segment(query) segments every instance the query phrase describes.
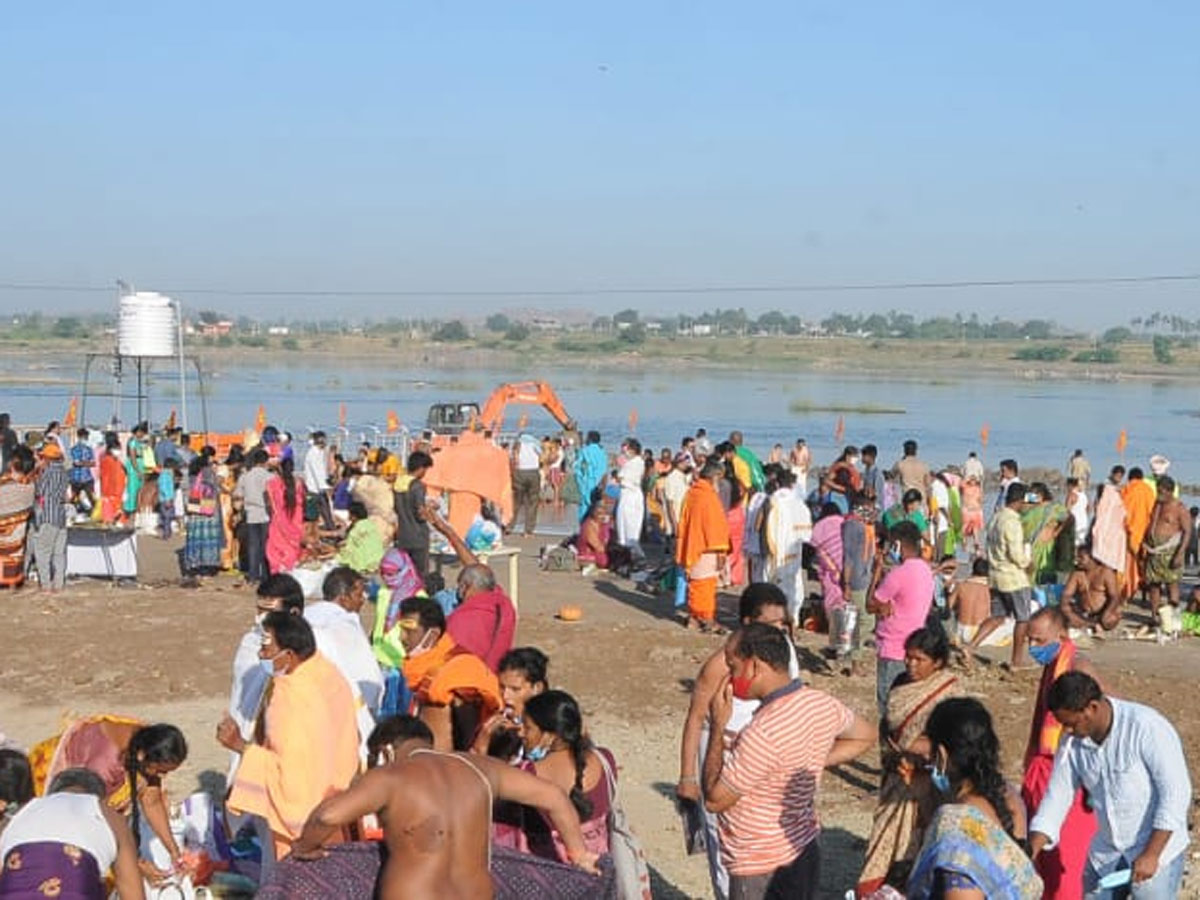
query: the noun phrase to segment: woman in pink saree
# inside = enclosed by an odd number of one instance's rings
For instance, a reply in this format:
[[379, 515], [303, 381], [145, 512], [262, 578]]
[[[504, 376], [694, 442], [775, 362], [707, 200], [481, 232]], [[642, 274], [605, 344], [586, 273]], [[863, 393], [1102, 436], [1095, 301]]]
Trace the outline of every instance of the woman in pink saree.
[[835, 613], [846, 604], [842, 586], [843, 557], [842, 526], [844, 518], [837, 506], [827, 502], [822, 509], [820, 518], [813, 527], [811, 541], [815, 551], [817, 571], [821, 586], [824, 608], [827, 620], [830, 624], [831, 642], [836, 643], [837, 637], [834, 633]]
[[266, 492], [270, 517], [266, 550], [266, 557], [271, 574], [287, 572], [296, 567], [301, 557], [304, 529], [304, 483], [295, 478], [293, 460], [289, 457], [281, 461], [278, 475], [267, 483]]

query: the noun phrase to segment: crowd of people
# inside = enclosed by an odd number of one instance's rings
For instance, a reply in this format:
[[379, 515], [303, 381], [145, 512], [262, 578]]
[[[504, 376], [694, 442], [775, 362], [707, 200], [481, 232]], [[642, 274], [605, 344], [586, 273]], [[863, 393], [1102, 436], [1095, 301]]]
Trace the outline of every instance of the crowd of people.
[[[1195, 557], [1196, 527], [1162, 456], [1094, 485], [1083, 453], [1072, 455], [1060, 501], [1046, 481], [1020, 482], [1017, 462], [1006, 459], [993, 487], [974, 453], [960, 466], [933, 470], [910, 439], [890, 468], [874, 446], [846, 447], [827, 468], [817, 469], [803, 440], [760, 459], [736, 431], [716, 444], [703, 431], [656, 455], [629, 436], [611, 459], [596, 432], [508, 444], [514, 505], [506, 529], [533, 532], [541, 504], [579, 504], [579, 530], [563, 547], [587, 575], [604, 568], [655, 582], [693, 628], [723, 638], [697, 674], [681, 738], [677, 796], [696, 847], [705, 849], [715, 898], [815, 898], [822, 866], [817, 809], [822, 773], [879, 748], [882, 775], [857, 898], [1000, 898], [1177, 897], [1183, 873], [1191, 786], [1179, 734], [1160, 712], [1110, 695], [1080, 645], [1119, 626], [1127, 605], [1140, 594], [1162, 639], [1184, 628], [1183, 567]], [[188, 740], [176, 727], [111, 714], [76, 719], [35, 747], [0, 749], [0, 896], [106, 896], [105, 877], [120, 897], [166, 896], [249, 859], [264, 898], [301, 895], [415, 897], [547, 896], [648, 898], [648, 869], [622, 815], [616, 754], [597, 742], [575, 697], [554, 687], [553, 670], [568, 663], [517, 641], [518, 609], [428, 488], [439, 452], [418, 442], [404, 460], [373, 447], [347, 462], [317, 431], [299, 461], [286, 434], [267, 428], [249, 448], [231, 447], [223, 462], [172, 431], [152, 441], [144, 425], [93, 454], [88, 432], [67, 448], [54, 428], [21, 443], [3, 422], [0, 529], [26, 494], [32, 519], [18, 556], [1, 543], [6, 577], [32, 556], [42, 590], [62, 589], [58, 531], [78, 515], [116, 524], [136, 517], [150, 492], [165, 536], [182, 520], [186, 576], [238, 570], [247, 590], [247, 630], [234, 655], [228, 708], [211, 737], [230, 754], [221, 849], [183, 841], [164, 781], [187, 760]], [[1041, 669], [1020, 786], [1006, 783], [992, 714], [962, 683], [978, 649], [1002, 637], [1011, 643], [1011, 669]], [[827, 631], [829, 661], [875, 677], [875, 709], [859, 710], [802, 680], [796, 642], [801, 631]], [[433, 538], [459, 558], [457, 583], [449, 588], [429, 565]], [[302, 560], [324, 561], [318, 601], [307, 596], [295, 573]], [[719, 592], [739, 594], [735, 620], [719, 617]]]

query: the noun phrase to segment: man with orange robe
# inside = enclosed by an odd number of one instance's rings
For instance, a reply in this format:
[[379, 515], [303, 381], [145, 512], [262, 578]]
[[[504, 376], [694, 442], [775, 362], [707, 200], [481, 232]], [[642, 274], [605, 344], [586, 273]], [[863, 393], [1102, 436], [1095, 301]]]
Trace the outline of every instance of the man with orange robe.
[[[357, 706], [349, 683], [333, 663], [317, 652], [312, 626], [300, 616], [284, 611], [270, 612], [264, 620], [260, 659], [272, 672], [252, 743], [245, 741], [235, 721], [228, 714], [217, 728], [218, 742], [242, 756], [227, 803], [230, 810], [255, 816], [257, 821], [269, 827], [269, 837], [275, 843], [273, 856], [264, 845], [264, 863], [287, 856], [312, 810], [325, 799], [347, 788], [360, 768]], [[268, 837], [260, 826], [260, 839]]]
[[724, 474], [724, 466], [716, 460], [707, 463], [685, 497], [679, 524], [675, 561], [687, 576], [688, 627], [707, 630], [715, 626], [718, 582], [726, 566], [731, 544], [728, 521], [715, 484]]
[[[1043, 667], [1025, 758], [1022, 798], [1031, 817], [1041, 803], [1048, 787], [1063, 728], [1048, 707], [1047, 700], [1050, 689], [1059, 676], [1071, 671], [1081, 671], [1096, 677], [1093, 667], [1077, 653], [1077, 647], [1069, 637], [1067, 622], [1057, 607], [1047, 607], [1034, 614], [1029, 623], [1030, 656]], [[1096, 830], [1095, 816], [1084, 804], [1084, 793], [1079, 790], [1061, 830], [1059, 843], [1036, 858], [1035, 866], [1044, 883], [1043, 900], [1080, 900], [1083, 896], [1083, 875], [1092, 838]]]
[[1128, 482], [1122, 490], [1121, 495], [1126, 514], [1127, 548], [1127, 559], [1124, 595], [1127, 599], [1134, 596], [1142, 584], [1141, 562], [1140, 558], [1143, 543], [1151, 518], [1156, 499], [1156, 493], [1153, 487], [1144, 480], [1144, 473], [1139, 467], [1132, 467], [1128, 473]]
[[406, 658], [403, 664], [403, 674], [413, 695], [411, 714], [419, 717], [433, 732], [435, 750], [447, 752], [454, 750], [465, 751], [471, 747], [480, 727], [503, 707], [499, 681], [484, 660], [456, 642], [447, 631], [447, 621], [440, 605], [428, 597], [411, 597], [401, 602], [399, 625]]

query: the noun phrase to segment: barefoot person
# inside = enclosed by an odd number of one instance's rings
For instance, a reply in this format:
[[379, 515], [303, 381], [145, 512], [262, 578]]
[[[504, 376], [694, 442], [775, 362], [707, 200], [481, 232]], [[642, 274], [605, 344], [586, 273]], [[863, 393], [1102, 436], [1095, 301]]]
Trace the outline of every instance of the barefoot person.
[[[1050, 690], [1057, 678], [1070, 671], [1084, 672], [1095, 677], [1093, 667], [1079, 653], [1068, 633], [1066, 618], [1055, 607], [1046, 607], [1030, 619], [1030, 653], [1035, 662], [1043, 667], [1037, 694], [1025, 759], [1025, 769], [1021, 791], [1023, 800], [1030, 816], [1036, 813], [1045, 796], [1064, 729], [1047, 706]], [[1059, 844], [1039, 856], [1035, 866], [1044, 883], [1044, 900], [1081, 900], [1082, 883], [1089, 845], [1096, 830], [1095, 816], [1087, 806], [1083, 792], [1079, 790], [1065, 820]]]
[[1170, 476], [1162, 475], [1157, 482], [1158, 493], [1142, 546], [1143, 572], [1152, 614], [1157, 621], [1164, 591], [1171, 606], [1178, 610], [1180, 602], [1180, 585], [1184, 568], [1184, 558], [1192, 527], [1191, 517], [1185, 505], [1175, 497], [1175, 482]]
[[1085, 544], [1077, 549], [1075, 570], [1068, 579], [1061, 598], [1060, 607], [1070, 627], [1088, 629], [1097, 624], [1107, 631], [1111, 631], [1120, 623], [1121, 609], [1123, 601], [1116, 571], [1102, 564], [1094, 557], [1090, 544]]
[[713, 461], [706, 464], [686, 495], [680, 520], [675, 562], [687, 575], [688, 627], [708, 630], [716, 627], [717, 589], [731, 545], [728, 522], [715, 485], [723, 477], [724, 469], [721, 463]]
[[312, 812], [292, 853], [300, 859], [322, 859], [326, 840], [340, 829], [352, 825], [365, 815], [378, 814], [388, 852], [377, 890], [381, 900], [436, 897], [446, 900], [487, 900], [495, 895], [490, 835], [491, 807], [497, 799], [536, 807], [548, 817], [562, 839], [572, 864], [586, 872], [595, 873], [597, 857], [585, 848], [577, 814], [565, 792], [554, 783], [484, 756], [434, 751], [432, 732], [420, 721], [403, 715], [380, 724], [371, 738], [373, 761], [379, 764], [344, 792], [325, 800]]

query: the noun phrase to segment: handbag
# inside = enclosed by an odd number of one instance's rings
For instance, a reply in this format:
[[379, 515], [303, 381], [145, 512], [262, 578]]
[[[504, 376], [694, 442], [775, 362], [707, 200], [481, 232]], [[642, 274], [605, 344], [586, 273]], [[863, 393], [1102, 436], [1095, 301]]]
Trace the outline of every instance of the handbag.
[[630, 827], [619, 801], [616, 779], [605, 754], [597, 750], [596, 755], [600, 761], [609, 784], [609, 809], [607, 820], [609, 839], [609, 853], [614, 864], [617, 900], [653, 900], [650, 883], [648, 866], [642, 846]]
[[187, 514], [196, 516], [211, 517], [216, 514], [216, 497], [208, 496], [203, 482], [197, 479], [190, 490], [186, 507]]

